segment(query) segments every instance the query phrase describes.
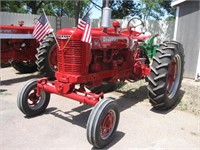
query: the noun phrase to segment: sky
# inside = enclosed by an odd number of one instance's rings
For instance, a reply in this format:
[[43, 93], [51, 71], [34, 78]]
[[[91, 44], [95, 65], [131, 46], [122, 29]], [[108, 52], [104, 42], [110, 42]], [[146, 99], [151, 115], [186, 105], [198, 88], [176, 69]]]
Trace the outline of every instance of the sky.
[[[99, 19], [101, 16], [101, 11], [94, 7], [92, 3], [91, 5], [92, 8], [91, 13], [91, 18], [94, 19]], [[93, 0], [94, 2], [100, 6], [102, 6], [102, 0]]]
[[[94, 7], [93, 4], [91, 4], [92, 9], [91, 12], [91, 18], [94, 19], [99, 19], [101, 16], [101, 11]], [[102, 6], [102, 0], [93, 0], [93, 3], [94, 1], [97, 5]], [[141, 0], [136, 0], [134, 1], [138, 2]], [[92, 6], [93, 6], [93, 7], [92, 7]]]

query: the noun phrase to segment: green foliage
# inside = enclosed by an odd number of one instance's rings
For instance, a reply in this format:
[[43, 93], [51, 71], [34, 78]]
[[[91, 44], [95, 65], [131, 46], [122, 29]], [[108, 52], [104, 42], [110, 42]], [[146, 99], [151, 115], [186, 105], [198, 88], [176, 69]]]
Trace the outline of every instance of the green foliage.
[[112, 18], [115, 19], [119, 19], [123, 18], [127, 16], [136, 16], [145, 20], [148, 19], [158, 20], [163, 19], [170, 20], [174, 20], [175, 16], [175, 9], [171, 7], [171, 0], [165, 1], [167, 0], [142, 0], [138, 1], [132, 0], [113, 0], [109, 2], [110, 6], [112, 9]]
[[28, 13], [27, 12], [23, 7], [23, 3], [22, 5], [21, 1], [1, 1], [1, 3], [0, 1], [1, 5], [0, 9], [1, 11], [10, 12], [24, 13]]
[[[18, 0], [14, 1], [1, 1], [1, 11], [13, 12], [20, 13], [24, 13], [39, 14], [42, 12], [42, 8], [44, 9], [47, 15], [66, 16], [71, 17], [75, 17], [75, 13], [76, 9], [75, 8], [77, 7], [76, 0], [60, 0], [54, 1], [36, 0]], [[84, 13], [88, 10], [90, 5], [90, 1], [88, 0], [81, 0], [80, 3], [80, 17], [82, 17]]]
[[[171, 6], [171, 1], [173, 0], [164, 1], [166, 0], [141, 0], [141, 13], [144, 15], [142, 15], [144, 20], [151, 19], [160, 20], [164, 18], [165, 19], [169, 20], [173, 20], [175, 17], [175, 8], [174, 10]], [[169, 16], [166, 18], [164, 17]]]
[[[109, 4], [113, 11], [112, 12], [112, 18], [115, 19], [121, 19], [127, 16], [137, 16], [141, 18], [146, 19], [161, 20], [159, 19], [173, 20], [175, 17], [175, 9], [171, 8], [171, 0], [165, 1], [167, 0], [113, 0], [109, 0]], [[4, 0], [6, 1], [1, 1], [1, 11], [24, 13], [39, 14], [42, 12], [42, 8], [44, 9], [47, 15], [66, 16], [74, 18], [76, 17], [77, 5], [77, 0], [57, 0], [53, 1], [41, 0], [22, 0], [8, 1]], [[89, 10], [90, 6], [90, 0], [80, 0], [80, 16], [78, 17], [81, 17]], [[93, 0], [93, 2], [102, 1], [105, 3], [105, 0]]]
[[109, 4], [112, 9], [112, 18], [115, 19], [121, 19], [125, 17], [126, 16], [140, 16], [141, 18], [141, 14], [139, 8], [140, 4], [138, 3], [134, 3], [134, 0], [113, 0], [109, 2]]

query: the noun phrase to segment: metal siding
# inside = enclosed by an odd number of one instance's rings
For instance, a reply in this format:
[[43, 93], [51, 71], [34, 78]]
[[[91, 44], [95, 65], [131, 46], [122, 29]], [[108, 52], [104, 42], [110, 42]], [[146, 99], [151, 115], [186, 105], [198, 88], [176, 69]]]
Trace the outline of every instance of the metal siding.
[[180, 7], [178, 22], [177, 36], [176, 40], [182, 43], [185, 50], [185, 68], [184, 77], [192, 78], [194, 79], [195, 77], [197, 65], [198, 57], [199, 53], [200, 41], [200, 34], [199, 36], [200, 28], [200, 22], [199, 18], [200, 14], [199, 5], [199, 1], [194, 1], [190, 2], [186, 2], [179, 5]]
[[[33, 26], [34, 24], [40, 16], [40, 15], [27, 14], [17, 13], [16, 13], [0, 12], [1, 19], [0, 20], [0, 25], [8, 25], [12, 24], [14, 25], [18, 25], [18, 21], [21, 20], [25, 21], [24, 22], [24, 26]], [[53, 29], [55, 29], [55, 17], [53, 16], [48, 16], [48, 19]]]
[[[146, 20], [145, 23], [145, 27], [146, 25], [147, 32], [151, 32], [148, 34], [159, 34], [159, 35], [155, 40], [155, 44], [159, 44], [166, 40], [171, 40], [173, 39], [174, 27], [174, 21], [161, 21], [163, 20], [158, 21], [154, 21]], [[0, 25], [9, 25], [11, 24], [18, 25], [18, 20], [23, 20], [24, 22], [24, 26], [33, 26], [34, 24], [34, 18], [39, 18], [40, 16], [41, 15], [24, 14], [18, 13], [0, 12]], [[63, 17], [61, 19], [61, 28], [74, 27], [75, 23], [73, 18]], [[49, 20], [51, 25], [54, 30], [55, 33], [56, 31], [56, 17], [54, 16], [48, 16], [48, 20]], [[93, 27], [101, 27], [101, 20], [99, 19], [91, 19], [92, 28]], [[126, 28], [129, 20], [125, 19], [117, 19], [120, 23], [122, 28]]]

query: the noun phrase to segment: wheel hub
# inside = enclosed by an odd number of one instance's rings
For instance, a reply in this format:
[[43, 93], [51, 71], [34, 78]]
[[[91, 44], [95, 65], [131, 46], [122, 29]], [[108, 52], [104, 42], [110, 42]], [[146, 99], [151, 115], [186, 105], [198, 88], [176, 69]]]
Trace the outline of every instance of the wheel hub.
[[176, 92], [178, 88], [181, 74], [181, 59], [179, 55], [175, 55], [175, 56], [171, 62], [170, 66], [169, 67], [169, 72], [167, 80], [167, 93], [169, 98], [173, 98], [176, 93]]
[[36, 96], [36, 90], [34, 90], [34, 92], [29, 95], [28, 98], [30, 101], [31, 102], [30, 105], [36, 105], [39, 99], [40, 98]]
[[115, 125], [116, 121], [116, 115], [114, 111], [113, 110], [109, 110], [102, 122], [100, 129], [101, 131], [101, 137], [104, 141], [106, 139], [111, 135]]

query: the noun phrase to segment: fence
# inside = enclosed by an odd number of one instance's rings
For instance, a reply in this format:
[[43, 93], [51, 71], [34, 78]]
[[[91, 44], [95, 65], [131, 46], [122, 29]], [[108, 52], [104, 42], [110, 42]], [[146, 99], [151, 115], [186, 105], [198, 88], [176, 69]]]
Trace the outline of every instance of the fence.
[[[159, 36], [156, 40], [156, 42], [157, 44], [163, 42], [161, 41], [173, 39], [174, 27], [174, 21], [145, 21], [145, 24], [148, 32], [149, 32], [152, 34], [159, 34]], [[23, 20], [25, 26], [33, 26], [34, 24], [40, 16], [41, 15], [24, 14], [14, 13], [4, 12], [0, 12], [0, 25], [8, 25], [12, 24], [17, 25], [19, 20]], [[61, 17], [61, 28], [72, 27], [76, 26], [75, 25], [75, 19], [66, 17]], [[58, 23], [55, 22], [59, 19], [54, 16], [48, 16], [48, 19], [50, 23], [55, 32], [57, 28], [57, 26]], [[101, 25], [100, 19], [91, 19], [92, 28], [93, 27], [100, 27]], [[127, 25], [128, 20], [125, 19], [121, 20], [118, 19], [122, 27], [126, 27]]]

